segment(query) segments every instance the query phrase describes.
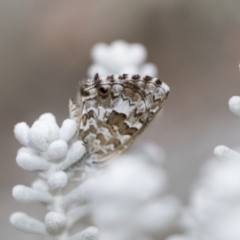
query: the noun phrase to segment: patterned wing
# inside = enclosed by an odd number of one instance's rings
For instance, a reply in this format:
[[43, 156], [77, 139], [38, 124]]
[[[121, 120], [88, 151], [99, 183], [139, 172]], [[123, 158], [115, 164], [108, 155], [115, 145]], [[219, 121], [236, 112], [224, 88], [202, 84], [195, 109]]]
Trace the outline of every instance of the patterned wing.
[[114, 75], [102, 78], [97, 75], [93, 79], [89, 79], [81, 84], [77, 104], [70, 103], [70, 108], [71, 116], [76, 119], [76, 112], [79, 111], [79, 138], [86, 144], [90, 158], [88, 161], [95, 163], [101, 163], [122, 152], [128, 148], [135, 139], [153, 119], [162, 107], [164, 101], [167, 97], [169, 92], [169, 87], [164, 83], [158, 79], [147, 76], [143, 77], [136, 75], [122, 74], [124, 75]]

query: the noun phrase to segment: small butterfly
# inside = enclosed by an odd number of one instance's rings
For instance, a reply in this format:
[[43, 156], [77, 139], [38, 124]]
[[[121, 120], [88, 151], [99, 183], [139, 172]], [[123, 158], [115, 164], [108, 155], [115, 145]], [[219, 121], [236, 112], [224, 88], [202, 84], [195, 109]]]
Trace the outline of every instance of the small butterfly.
[[157, 78], [153, 78], [149, 76], [142, 77], [138, 75], [122, 74], [124, 75], [113, 75], [105, 77], [100, 77], [97, 73], [93, 79], [88, 79], [80, 83], [80, 89], [77, 95], [77, 101], [70, 100], [69, 105], [70, 117], [76, 121], [78, 125], [78, 136], [86, 145], [88, 156], [87, 162], [96, 163], [104, 163], [112, 157], [121, 153], [126, 150], [143, 131], [157, 114], [162, 107], [164, 100], [167, 99], [169, 92], [169, 87], [163, 82]]

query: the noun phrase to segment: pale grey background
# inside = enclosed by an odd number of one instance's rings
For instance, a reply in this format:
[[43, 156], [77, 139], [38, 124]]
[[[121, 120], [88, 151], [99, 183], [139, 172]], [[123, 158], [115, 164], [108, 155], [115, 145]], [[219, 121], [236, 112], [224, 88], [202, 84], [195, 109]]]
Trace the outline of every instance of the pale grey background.
[[167, 155], [166, 168], [169, 174], [170, 190], [186, 202], [190, 187], [204, 161], [211, 156], [215, 145], [224, 144], [232, 147], [239, 146], [240, 134], [240, 120], [228, 111], [228, 100], [233, 95], [240, 95], [240, 74], [238, 68], [240, 57], [240, 0], [204, 0], [200, 1], [186, 0], [123, 0], [119, 1], [105, 0], [83, 0], [79, 1], [47, 0], [36, 1], [32, 0], [0, 0], [0, 104], [1, 118], [0, 151], [1, 155], [0, 178], [0, 227], [1, 239], [42, 239], [21, 233], [8, 225], [8, 218], [11, 212], [18, 210], [25, 210], [33, 216], [40, 210], [40, 219], [45, 215], [44, 209], [36, 205], [26, 206], [16, 203], [11, 196], [11, 189], [16, 184], [28, 184], [35, 176], [18, 168], [15, 162], [16, 152], [20, 145], [14, 138], [12, 131], [14, 124], [24, 120], [30, 124], [43, 112], [53, 112], [60, 122], [68, 116], [68, 98], [74, 96], [78, 80], [86, 76], [86, 70], [91, 62], [90, 49], [97, 42], [110, 42], [117, 39], [123, 39], [130, 42], [140, 42], [148, 48], [149, 60], [158, 66], [160, 78], [169, 84], [171, 91], [162, 116], [154, 121], [137, 141], [153, 140], [165, 148]]

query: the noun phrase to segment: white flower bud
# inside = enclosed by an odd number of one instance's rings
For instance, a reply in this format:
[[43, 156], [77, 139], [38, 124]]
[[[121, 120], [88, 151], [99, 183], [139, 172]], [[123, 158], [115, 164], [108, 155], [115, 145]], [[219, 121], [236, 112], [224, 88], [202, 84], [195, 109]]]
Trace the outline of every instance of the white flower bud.
[[16, 161], [19, 166], [25, 170], [32, 171], [41, 170], [45, 170], [47, 169], [49, 165], [47, 161], [43, 158], [37, 156], [23, 151], [19, 151], [16, 158]]
[[240, 154], [237, 152], [225, 146], [221, 146], [223, 145], [215, 147], [214, 152], [215, 155], [225, 160], [238, 160], [240, 163]]
[[229, 103], [229, 107], [231, 111], [231, 112], [240, 117], [240, 97], [238, 96], [234, 96], [230, 98]]
[[37, 203], [41, 202], [46, 203], [50, 203], [52, 202], [52, 198], [50, 194], [48, 192], [34, 189], [22, 185], [18, 185], [14, 187], [12, 191], [12, 194], [15, 199], [20, 202], [31, 203]]
[[68, 181], [68, 178], [66, 173], [62, 171], [61, 171], [54, 173], [50, 176], [48, 180], [48, 184], [51, 190], [52, 189], [59, 189], [63, 188], [67, 185]]
[[21, 212], [16, 212], [12, 214], [10, 218], [10, 223], [17, 229], [27, 233], [38, 234], [38, 235], [47, 236], [47, 233], [45, 229], [45, 224], [34, 218], [30, 217], [26, 214]]
[[74, 142], [68, 151], [68, 153], [65, 159], [65, 160], [60, 163], [59, 164], [59, 169], [61, 170], [65, 170], [73, 164], [80, 160], [83, 156], [85, 154], [86, 150], [85, 146], [84, 146], [82, 141], [79, 140], [79, 141]]
[[46, 155], [49, 160], [53, 160], [60, 159], [66, 156], [68, 148], [68, 146], [66, 142], [62, 140], [59, 140], [52, 142], [49, 147], [47, 151], [47, 155]]
[[64, 214], [56, 212], [49, 212], [45, 217], [45, 222], [47, 229], [47, 231], [51, 234], [58, 234], [62, 232], [66, 225], [66, 218]]
[[46, 114], [42, 114], [39, 118], [40, 121], [44, 121], [56, 123], [56, 119], [54, 115], [51, 113], [44, 113]]
[[22, 144], [26, 146], [28, 145], [29, 141], [29, 132], [30, 128], [29, 127], [25, 122], [21, 122], [21, 123], [16, 124], [14, 128], [14, 133], [17, 140]]
[[73, 139], [73, 137], [77, 130], [77, 125], [75, 121], [71, 119], [67, 119], [65, 120], [64, 120], [62, 125], [60, 129], [60, 139], [65, 140], [63, 141], [68, 142], [72, 137]]

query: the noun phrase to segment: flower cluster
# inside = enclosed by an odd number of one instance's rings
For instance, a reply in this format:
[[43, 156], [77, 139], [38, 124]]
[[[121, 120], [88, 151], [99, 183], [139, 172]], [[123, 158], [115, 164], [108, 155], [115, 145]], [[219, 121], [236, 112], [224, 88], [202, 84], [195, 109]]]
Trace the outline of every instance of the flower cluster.
[[18, 229], [25, 232], [36, 234], [47, 237], [50, 239], [63, 240], [67, 239], [74, 240], [93, 240], [97, 238], [98, 234], [98, 229], [94, 227], [90, 227], [70, 237], [70, 230], [76, 222], [88, 213], [88, 209], [87, 204], [91, 189], [94, 185], [93, 180], [86, 180], [80, 185], [75, 186], [72, 190], [63, 195], [63, 191], [74, 176], [75, 171], [70, 170], [72, 165], [80, 161], [86, 151], [83, 142], [75, 139], [76, 128], [77, 128], [75, 121], [67, 118], [59, 129], [54, 115], [47, 113], [40, 116], [30, 128], [25, 122], [17, 124], [14, 130], [15, 136], [20, 143], [25, 146], [18, 151], [16, 159], [17, 164], [24, 170], [35, 172], [39, 177], [32, 183], [31, 187], [20, 185], [15, 186], [12, 191], [13, 196], [17, 201], [25, 203], [40, 203], [46, 205], [49, 211], [45, 216], [45, 221], [43, 222], [29, 216], [25, 213], [19, 212], [13, 213], [10, 219], [11, 224]]
[[[240, 229], [239, 225], [240, 219], [240, 153], [225, 146], [217, 146], [214, 151], [215, 154], [218, 158], [211, 159], [206, 163], [202, 169], [200, 177], [196, 183], [190, 197], [190, 203], [185, 212], [182, 223], [186, 231], [186, 235], [173, 236], [166, 240], [209, 240], [207, 239], [216, 240], [224, 240], [228, 239], [235, 240], [240, 240]], [[240, 97], [234, 96], [229, 101], [229, 107], [232, 112], [240, 118]]]
[[151, 239], [161, 239], [167, 234], [169, 230], [175, 227], [177, 223], [180, 211], [180, 205], [177, 199], [170, 195], [166, 194], [167, 182], [167, 177], [165, 172], [162, 167], [161, 160], [164, 158], [163, 153], [159, 147], [152, 144], [145, 144], [137, 149], [133, 152], [124, 154], [116, 159], [112, 163], [104, 172], [97, 177], [97, 183], [93, 192], [91, 200], [92, 206], [92, 219], [95, 225], [100, 229], [100, 240], [125, 240], [136, 239], [140, 240]]
[[129, 44], [127, 42], [120, 40], [112, 42], [110, 45], [103, 43], [99, 43], [95, 45], [92, 49], [91, 56], [92, 56], [93, 64], [89, 67], [88, 72], [89, 77], [93, 77], [97, 73], [102, 76], [114, 74], [120, 74], [125, 73], [130, 74], [149, 75], [153, 77], [157, 76], [157, 68], [154, 64], [150, 63], [145, 63], [147, 56], [147, 51], [145, 47], [139, 43]]

